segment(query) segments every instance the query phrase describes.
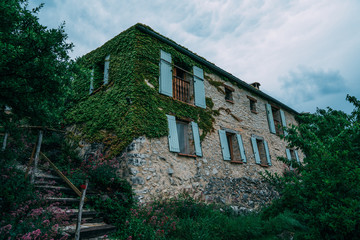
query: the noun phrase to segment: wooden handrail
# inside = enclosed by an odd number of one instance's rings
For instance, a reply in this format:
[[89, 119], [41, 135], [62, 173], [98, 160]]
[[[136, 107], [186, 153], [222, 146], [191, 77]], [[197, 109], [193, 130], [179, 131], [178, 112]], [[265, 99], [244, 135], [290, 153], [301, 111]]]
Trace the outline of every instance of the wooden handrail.
[[27, 179], [30, 169], [32, 163], [34, 159], [34, 156], [37, 144], [35, 143], [31, 156], [29, 161], [25, 175], [25, 179]]
[[[51, 166], [56, 172], [68, 185], [71, 189], [73, 189], [78, 196], [81, 197], [82, 195], [81, 191], [75, 186], [74, 186], [68, 178], [53, 164], [50, 159], [49, 159], [41, 152], [40, 151], [41, 156], [45, 158], [48, 161]], [[85, 201], [87, 200], [86, 198]]]

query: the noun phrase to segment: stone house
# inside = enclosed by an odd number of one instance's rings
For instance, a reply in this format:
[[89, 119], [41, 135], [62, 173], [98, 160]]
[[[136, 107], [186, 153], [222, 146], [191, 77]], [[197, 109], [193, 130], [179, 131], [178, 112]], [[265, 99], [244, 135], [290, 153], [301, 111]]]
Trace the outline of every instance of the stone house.
[[77, 94], [75, 107], [68, 112], [68, 122], [74, 125], [73, 134], [81, 141], [83, 155], [100, 149], [103, 153], [117, 157], [122, 163], [121, 175], [129, 180], [139, 200], [145, 202], [155, 198], [176, 196], [185, 190], [208, 201], [222, 202], [253, 209], [268, 203], [276, 196], [276, 192], [262, 180], [261, 174], [266, 170], [273, 173], [282, 173], [286, 167], [277, 157], [285, 157], [299, 161], [303, 157], [301, 152], [290, 148], [280, 136], [287, 133], [282, 126], [297, 125], [295, 117], [298, 113], [283, 103], [261, 91], [259, 83], [248, 84], [187, 49], [142, 24], [136, 24], [95, 50], [82, 57], [79, 61], [88, 71], [88, 77], [79, 77], [74, 80], [74, 88]]

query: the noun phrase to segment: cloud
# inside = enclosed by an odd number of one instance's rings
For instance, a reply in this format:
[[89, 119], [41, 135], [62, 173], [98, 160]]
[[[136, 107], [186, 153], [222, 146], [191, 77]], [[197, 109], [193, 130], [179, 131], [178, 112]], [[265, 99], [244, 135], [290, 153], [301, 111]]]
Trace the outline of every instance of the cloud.
[[280, 77], [281, 84], [283, 90], [289, 98], [293, 103], [300, 102], [307, 102], [313, 100], [318, 97], [321, 96], [331, 95], [343, 92], [347, 87], [344, 80], [339, 71], [331, 70], [326, 71], [322, 69], [314, 69], [309, 67], [301, 66], [294, 71], [291, 71], [285, 76]]

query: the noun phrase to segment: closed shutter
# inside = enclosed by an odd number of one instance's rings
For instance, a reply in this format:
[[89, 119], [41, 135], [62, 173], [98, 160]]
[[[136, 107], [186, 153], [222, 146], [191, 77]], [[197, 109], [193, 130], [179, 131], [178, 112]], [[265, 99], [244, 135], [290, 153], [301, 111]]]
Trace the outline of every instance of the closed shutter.
[[94, 69], [92, 69], [91, 72], [90, 82], [89, 95], [92, 94], [93, 90], [94, 90], [93, 83], [94, 85]]
[[298, 163], [300, 163], [300, 160], [298, 155], [298, 151], [297, 150], [293, 151], [295, 152], [295, 156]]
[[264, 144], [266, 156], [268, 165], [271, 166], [272, 165], [271, 160], [271, 159], [268, 146], [267, 141], [264, 140]]
[[251, 139], [254, 155], [256, 164], [261, 164], [261, 162], [259, 153], [257, 145], [256, 139], [255, 137], [251, 137]]
[[194, 79], [194, 83], [195, 101], [195, 105], [204, 108], [206, 108], [205, 95], [204, 80], [204, 76], [203, 69], [202, 69], [195, 66], [193, 67]]
[[288, 160], [289, 160], [293, 159], [291, 158], [291, 154], [289, 149], [286, 149], [286, 155]]
[[272, 109], [270, 104], [266, 104], [266, 110], [269, 126], [270, 132], [275, 134], [276, 133], [275, 126], [273, 118]]
[[[283, 110], [280, 109], [280, 113], [281, 121], [282, 126], [285, 127], [287, 126], [286, 121], [285, 115]], [[283, 130], [284, 134], [284, 136], [287, 136], [287, 131], [285, 130]]]
[[244, 148], [243, 143], [243, 142], [242, 138], [240, 134], [236, 134], [237, 139], [240, 151], [241, 158], [242, 162], [246, 163], [247, 162]]
[[202, 151], [201, 147], [199, 131], [198, 124], [195, 122], [191, 122], [192, 129], [194, 142], [195, 147], [195, 151], [196, 155], [201, 157], [202, 155]]
[[175, 117], [170, 115], [165, 115], [167, 116], [169, 133], [168, 137], [169, 141], [169, 148], [171, 152], [180, 152], [180, 150], [178, 136], [177, 130], [176, 121]]
[[223, 159], [229, 161], [231, 160], [231, 157], [228, 144], [226, 134], [227, 133], [223, 130], [219, 130], [219, 134], [221, 146], [222, 149]]
[[108, 57], [107, 55], [105, 59], [104, 70], [104, 79], [103, 81], [105, 86], [108, 83], [109, 73], [110, 56], [111, 55], [108, 55]]
[[168, 53], [161, 50], [160, 52], [161, 58], [159, 65], [160, 63], [160, 67], [159, 86], [159, 91], [160, 93], [168, 96], [171, 97], [173, 96], [172, 89], [172, 77], [171, 54]]

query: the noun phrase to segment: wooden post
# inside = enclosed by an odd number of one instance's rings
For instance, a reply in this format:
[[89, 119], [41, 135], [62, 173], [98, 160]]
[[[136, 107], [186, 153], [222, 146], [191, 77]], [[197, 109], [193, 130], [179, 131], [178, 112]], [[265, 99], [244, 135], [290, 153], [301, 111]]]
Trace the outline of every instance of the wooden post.
[[2, 149], [2, 151], [5, 151], [7, 142], [8, 134], [8, 132], [5, 132], [3, 144]]
[[35, 142], [34, 146], [30, 159], [28, 164], [27, 169], [25, 173], [25, 179], [27, 179], [29, 172], [31, 168], [32, 162], [33, 162], [36, 149], [36, 144]]
[[37, 171], [38, 165], [39, 157], [41, 146], [43, 135], [43, 130], [40, 130], [39, 133], [37, 146], [35, 155], [35, 159], [34, 168], [32, 172], [31, 179], [31, 183], [34, 183], [35, 179], [35, 175]]
[[82, 189], [82, 193], [79, 205], [78, 213], [78, 217], [77, 222], [75, 234], [75, 240], [79, 240], [80, 239], [81, 221], [82, 215], [82, 211], [84, 203], [86, 192], [86, 191], [88, 187], [88, 180], [87, 178], [85, 185], [85, 189]]

